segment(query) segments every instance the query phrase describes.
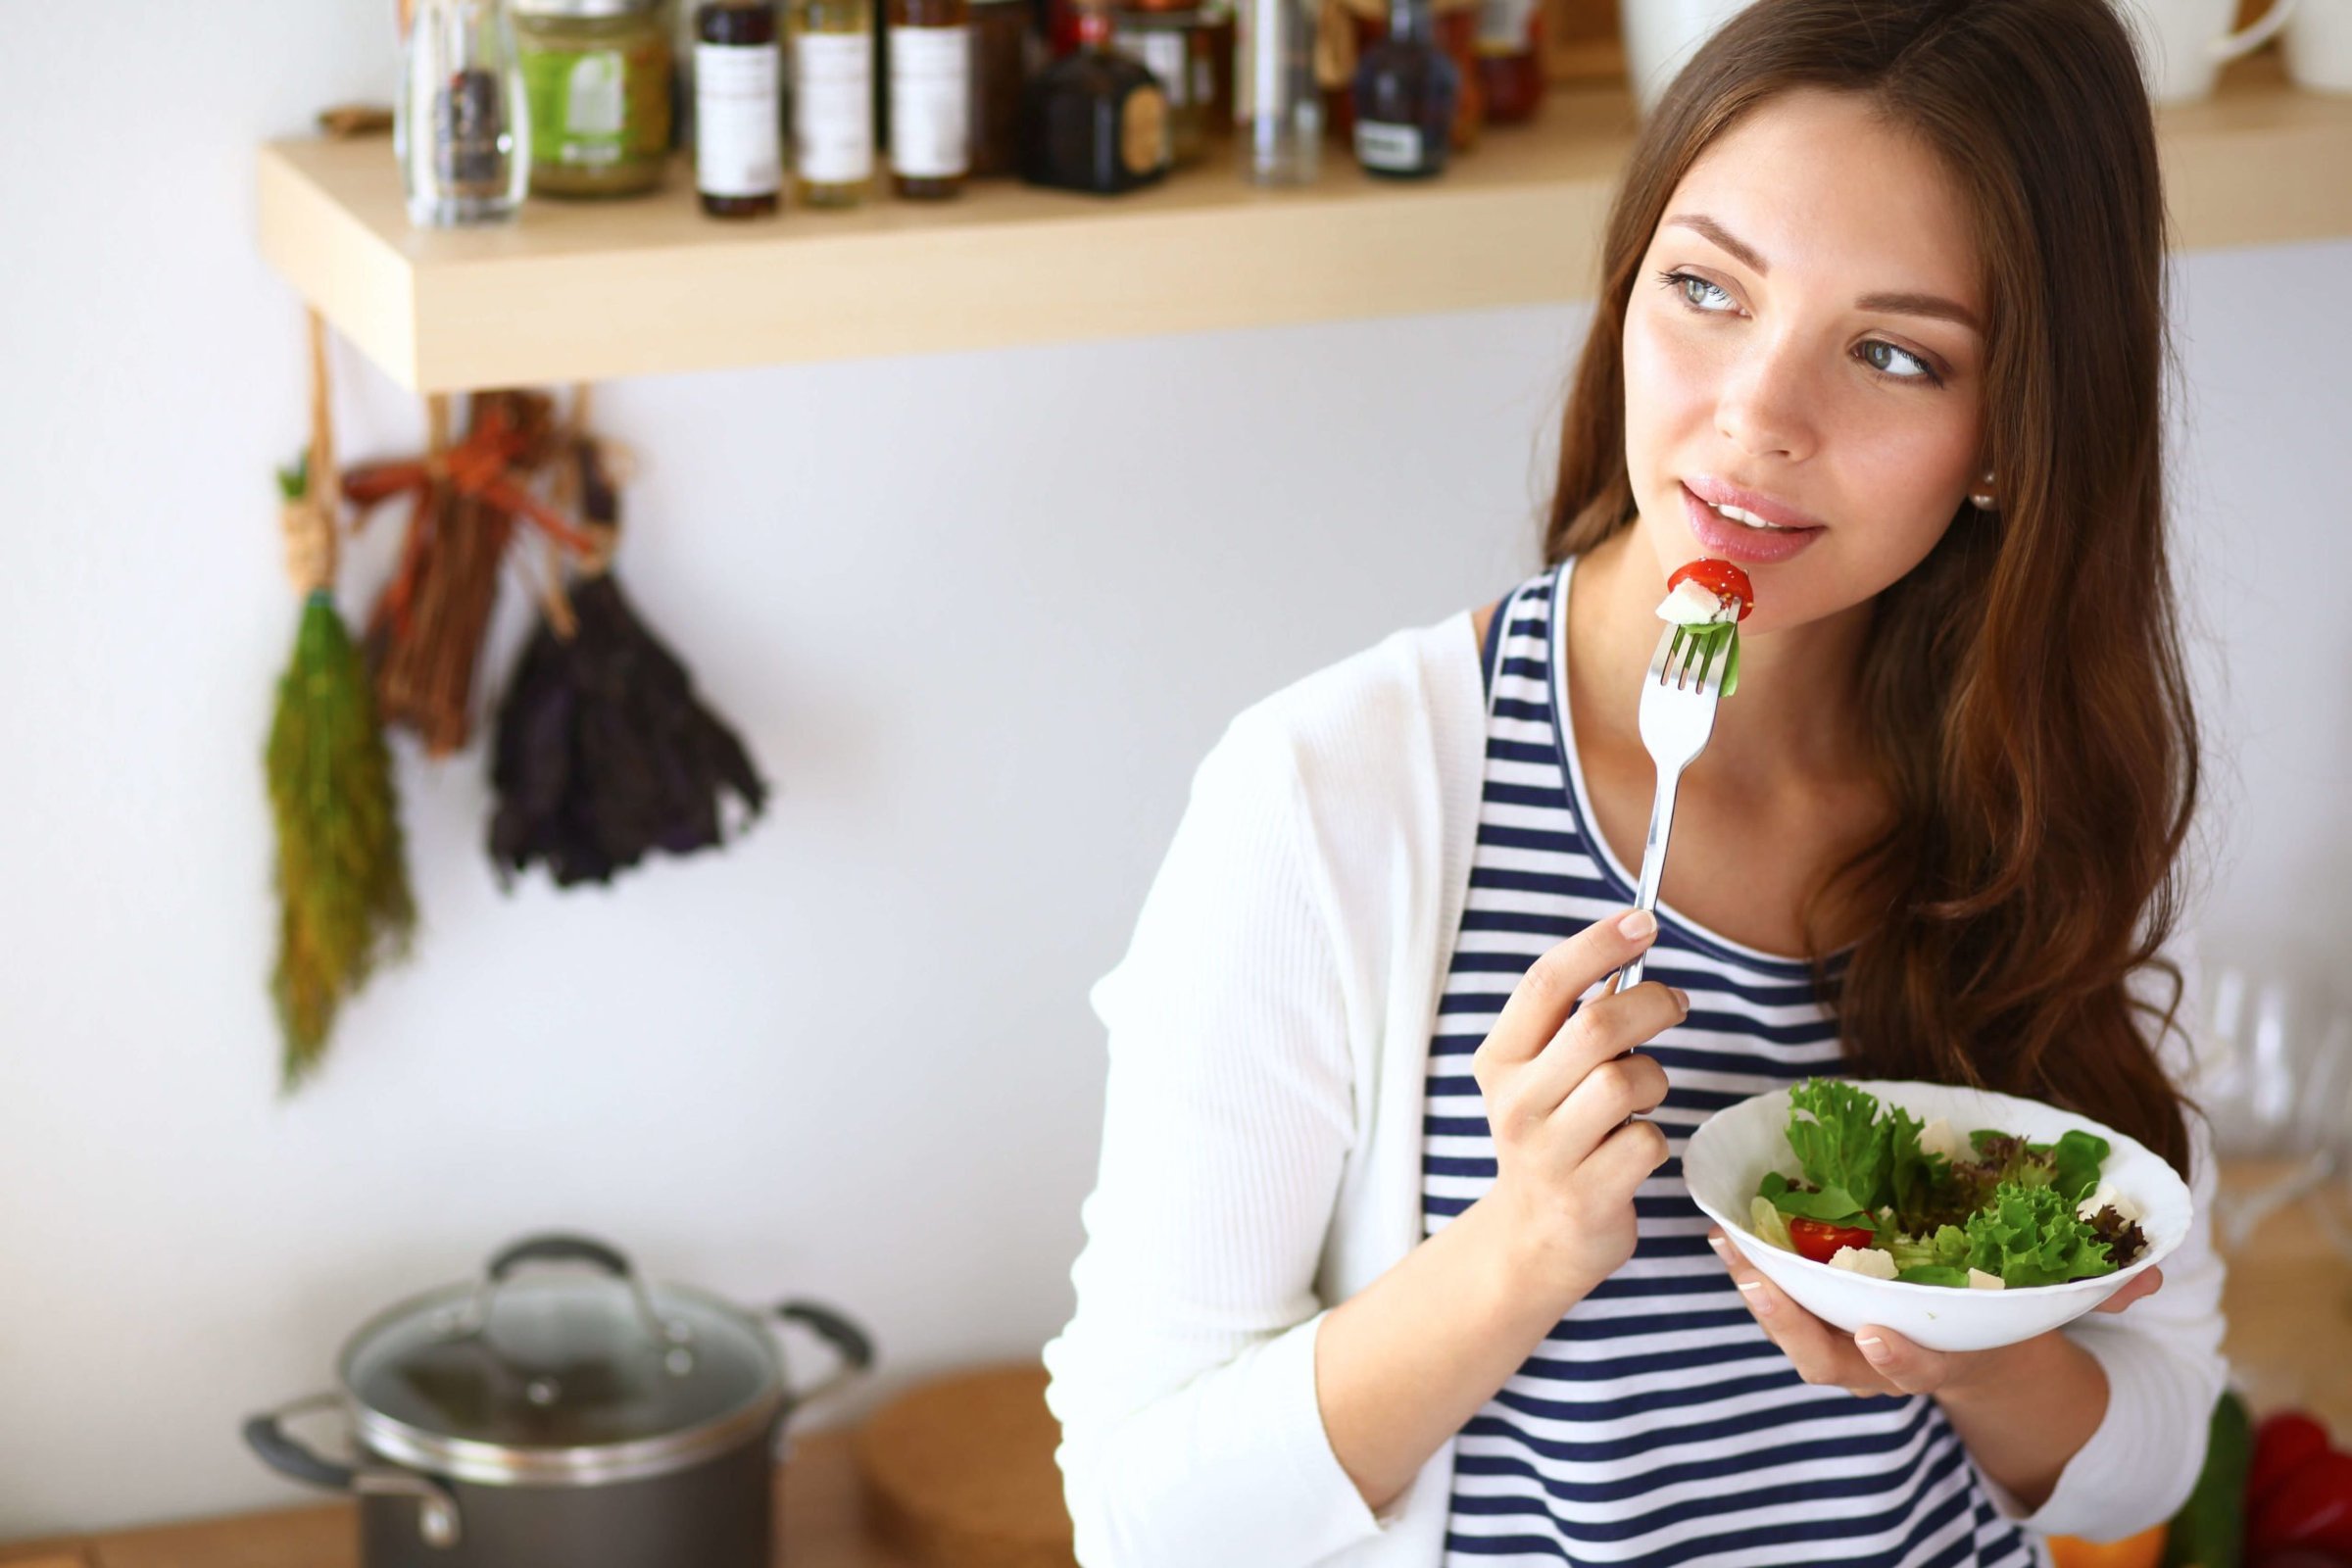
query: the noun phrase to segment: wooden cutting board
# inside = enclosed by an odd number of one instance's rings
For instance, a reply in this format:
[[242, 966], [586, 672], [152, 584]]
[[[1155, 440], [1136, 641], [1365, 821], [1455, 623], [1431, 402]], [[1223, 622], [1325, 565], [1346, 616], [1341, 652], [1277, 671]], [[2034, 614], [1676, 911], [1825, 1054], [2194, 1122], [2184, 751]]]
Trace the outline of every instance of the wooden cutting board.
[[1044, 1399], [1046, 1373], [1033, 1363], [979, 1368], [919, 1385], [880, 1409], [854, 1435], [853, 1445], [874, 1533], [892, 1547], [932, 1568], [1075, 1568], [1072, 1535], [1054, 1453], [1060, 1432]]

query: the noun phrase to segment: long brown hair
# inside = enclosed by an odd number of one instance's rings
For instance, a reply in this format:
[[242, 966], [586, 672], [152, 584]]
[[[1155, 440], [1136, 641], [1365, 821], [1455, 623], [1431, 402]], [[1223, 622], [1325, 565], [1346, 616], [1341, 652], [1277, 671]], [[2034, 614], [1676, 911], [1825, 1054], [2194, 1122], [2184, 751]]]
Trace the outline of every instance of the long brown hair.
[[[1860, 670], [1863, 714], [1895, 822], [1883, 836], [1821, 876], [1802, 906], [1808, 956], [1838, 1015], [1846, 1059], [1871, 1075], [1974, 1084], [2063, 1103], [2128, 1133], [2185, 1170], [2183, 1105], [2134, 1020], [2170, 1029], [2180, 1004], [2180, 971], [2160, 955], [2185, 899], [2182, 851], [2198, 791], [2198, 743], [2165, 548], [2160, 431], [2165, 340], [2165, 220], [2151, 114], [2129, 37], [2106, 0], [1762, 0], [1719, 30], [1683, 72], [1641, 132], [1605, 230], [1599, 301], [1569, 398], [1544, 557], [1555, 564], [1630, 526], [1636, 509], [1626, 468], [1622, 337], [1629, 299], [1665, 205], [1688, 168], [1714, 139], [1775, 94], [1805, 86], [1851, 92], [1936, 150], [1959, 186], [1981, 238], [1988, 333], [1984, 426], [1999, 512], [1963, 507], [1928, 559], [1880, 596]], [[1864, 934], [1833, 988], [1822, 934], [1833, 908]], [[2143, 971], [2169, 979], [2169, 1003], [2136, 996]]]

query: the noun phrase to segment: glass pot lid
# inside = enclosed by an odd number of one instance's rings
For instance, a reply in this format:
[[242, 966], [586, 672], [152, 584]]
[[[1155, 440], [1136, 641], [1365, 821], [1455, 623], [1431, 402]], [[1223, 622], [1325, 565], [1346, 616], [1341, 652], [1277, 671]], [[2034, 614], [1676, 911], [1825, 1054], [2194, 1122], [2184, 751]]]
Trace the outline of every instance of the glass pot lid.
[[[495, 1256], [481, 1281], [431, 1292], [383, 1312], [350, 1340], [340, 1370], [362, 1443], [391, 1458], [438, 1473], [498, 1484], [585, 1484], [665, 1473], [730, 1448], [765, 1428], [784, 1402], [783, 1373], [775, 1348], [760, 1321], [713, 1297], [676, 1286], [647, 1286], [614, 1250], [585, 1238], [550, 1235], [520, 1242]], [[593, 1270], [522, 1270], [527, 1263], [587, 1262]]]

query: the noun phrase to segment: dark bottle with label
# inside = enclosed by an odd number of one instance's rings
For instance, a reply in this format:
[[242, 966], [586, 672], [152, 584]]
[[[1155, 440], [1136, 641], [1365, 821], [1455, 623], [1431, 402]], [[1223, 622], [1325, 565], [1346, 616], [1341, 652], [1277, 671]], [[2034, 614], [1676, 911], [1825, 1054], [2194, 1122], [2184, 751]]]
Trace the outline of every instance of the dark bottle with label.
[[1486, 121], [1497, 124], [1518, 124], [1534, 120], [1540, 110], [1546, 85], [1543, 67], [1544, 16], [1540, 0], [1482, 0], [1478, 10], [1477, 73], [1485, 103]]
[[1102, 0], [1087, 0], [1077, 11], [1078, 48], [1028, 84], [1022, 120], [1022, 176], [1032, 184], [1102, 194], [1116, 194], [1155, 182], [1165, 174], [1173, 159], [1167, 94], [1146, 67], [1111, 47], [1111, 17]]
[[1432, 177], [1446, 166], [1461, 83], [1460, 67], [1436, 43], [1427, 0], [1393, 0], [1387, 36], [1367, 50], [1358, 63], [1352, 85], [1353, 137], [1358, 163], [1371, 174], [1398, 178]]
[[743, 218], [772, 215], [779, 210], [783, 172], [781, 149], [781, 62], [775, 10], [768, 0], [704, 0], [696, 12], [696, 180], [703, 210], [712, 217]]

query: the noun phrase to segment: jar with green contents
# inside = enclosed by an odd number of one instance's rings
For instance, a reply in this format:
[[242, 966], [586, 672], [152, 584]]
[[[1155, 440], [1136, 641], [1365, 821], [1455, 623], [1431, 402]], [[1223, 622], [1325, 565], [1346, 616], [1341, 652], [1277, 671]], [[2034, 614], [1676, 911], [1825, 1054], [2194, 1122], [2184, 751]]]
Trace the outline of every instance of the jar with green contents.
[[513, 0], [514, 26], [530, 115], [533, 193], [597, 198], [654, 190], [662, 180], [669, 149], [672, 109], [672, 53], [664, 0]]

